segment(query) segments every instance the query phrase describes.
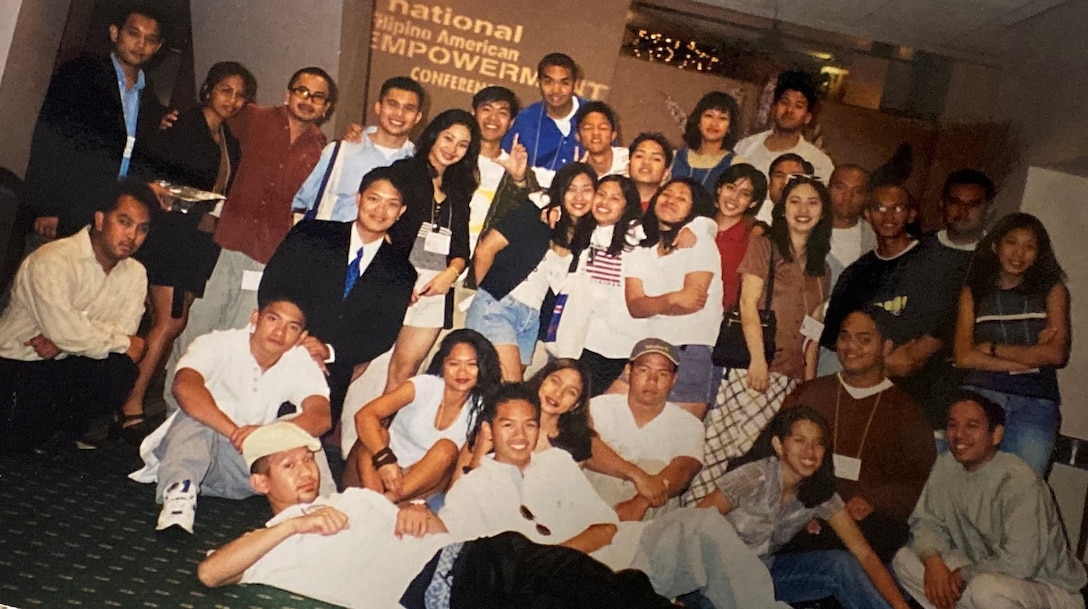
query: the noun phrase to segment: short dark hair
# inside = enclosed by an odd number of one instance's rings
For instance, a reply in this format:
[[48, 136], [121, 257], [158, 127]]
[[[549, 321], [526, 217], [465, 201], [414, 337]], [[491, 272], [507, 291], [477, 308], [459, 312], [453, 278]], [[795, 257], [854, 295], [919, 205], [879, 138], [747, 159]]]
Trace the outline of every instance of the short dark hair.
[[1004, 409], [994, 401], [974, 391], [966, 389], [961, 389], [954, 396], [950, 404], [954, 405], [961, 402], [973, 402], [980, 406], [987, 421], [988, 430], [992, 432], [997, 426], [1004, 426], [1006, 423], [1006, 414]]
[[572, 123], [576, 131], [579, 128], [582, 121], [591, 113], [598, 113], [604, 116], [609, 123], [613, 131], [618, 131], [618, 124], [616, 115], [613, 109], [605, 102], [593, 100], [582, 104], [577, 111], [573, 118]]
[[774, 99], [776, 102], [788, 91], [796, 91], [802, 94], [806, 99], [808, 106], [808, 111], [811, 113], [815, 111], [818, 99], [816, 86], [812, 78], [809, 74], [798, 71], [787, 71], [780, 74], [774, 92]]
[[532, 406], [534, 413], [534, 419], [539, 420], [540, 416], [540, 404], [537, 390], [526, 383], [503, 383], [495, 392], [486, 397], [480, 418], [481, 422], [493, 423], [497, 413], [498, 407], [505, 403], [513, 401], [524, 400]]
[[402, 200], [402, 205], [407, 205], [407, 201], [404, 200], [407, 191], [402, 182], [400, 172], [392, 170], [390, 166], [384, 166], [382, 167], [377, 167], [365, 174], [361, 181], [358, 192], [363, 193], [372, 185], [376, 182], [384, 180], [389, 182], [401, 194]]
[[845, 163], [847, 164], [836, 165], [833, 170], [831, 175], [827, 179], [829, 185], [831, 180], [838, 172], [852, 171], [859, 172], [865, 176], [865, 186], [867, 190], [871, 189], [875, 185], [869, 182], [870, 173], [866, 168], [854, 163]]
[[[715, 185], [715, 195], [726, 184], [731, 184], [746, 177], [752, 183], [752, 198], [754, 202], [760, 203], [765, 199], [768, 186], [767, 177], [755, 167], [747, 163], [736, 163], [727, 167], [717, 179]], [[744, 214], [755, 214], [758, 209], [758, 205], [745, 210]]]
[[570, 73], [573, 80], [577, 81], [581, 79], [582, 75], [579, 67], [571, 57], [563, 53], [557, 52], [546, 54], [538, 63], [537, 70], [538, 79], [543, 77], [544, 71], [547, 67], [557, 66], [567, 69]]
[[699, 126], [702, 115], [709, 110], [718, 110], [729, 114], [729, 126], [722, 143], [723, 150], [727, 152], [732, 150], [738, 139], [739, 128], [741, 123], [740, 109], [735, 99], [728, 94], [720, 91], [712, 91], [703, 95], [687, 118], [683, 135], [683, 140], [689, 149], [697, 149], [702, 143], [702, 136]]
[[801, 164], [805, 174], [812, 174], [814, 171], [813, 165], [797, 153], [785, 153], [775, 158], [769, 166], [767, 177], [769, 178], [780, 164], [787, 162], [795, 162]]
[[200, 88], [199, 97], [201, 103], [206, 103], [214, 87], [225, 79], [232, 76], [238, 76], [243, 82], [246, 100], [251, 101], [257, 98], [257, 81], [252, 72], [239, 62], [231, 61], [216, 62], [211, 66], [203, 83]]
[[963, 185], [971, 185], [981, 187], [984, 191], [984, 201], [991, 202], [996, 195], [996, 189], [994, 183], [990, 178], [980, 171], [973, 169], [960, 169], [949, 174], [947, 177], [943, 187], [941, 197], [942, 201], [948, 198], [953, 187]]
[[310, 313], [310, 303], [305, 301], [303, 297], [297, 294], [289, 294], [282, 292], [278, 292], [258, 298], [258, 311], [263, 311], [269, 306], [278, 302], [284, 302], [289, 303], [297, 307], [302, 315], [302, 325], [304, 330], [308, 325], [308, 321]]
[[158, 197], [146, 182], [132, 177], [126, 177], [112, 183], [99, 200], [94, 211], [107, 214], [116, 210], [122, 197], [127, 196], [135, 200], [146, 208], [149, 214], [154, 216], [159, 207]]
[[652, 141], [658, 143], [664, 152], [666, 169], [673, 164], [674, 152], [668, 139], [662, 134], [658, 132], [640, 132], [632, 141], [629, 147], [629, 154], [633, 154], [639, 144], [645, 141]]
[[118, 28], [123, 28], [131, 15], [136, 14], [146, 17], [155, 21], [158, 27], [160, 37], [163, 37], [164, 23], [162, 17], [162, 12], [155, 5], [150, 2], [138, 1], [140, 2], [127, 2], [118, 10], [113, 13], [110, 25], [114, 26]]
[[894, 322], [894, 316], [885, 309], [875, 304], [867, 304], [863, 306], [854, 308], [848, 312], [843, 318], [843, 323], [847, 317], [856, 313], [868, 317], [875, 325], [879, 337], [881, 341], [890, 340], [889, 332]]
[[421, 111], [426, 99], [425, 89], [415, 80], [406, 76], [396, 76], [388, 79], [382, 83], [379, 93], [379, 101], [385, 98], [388, 93], [393, 89], [397, 89], [407, 91], [413, 93], [417, 96], [419, 105]]
[[515, 117], [520, 111], [520, 104], [516, 95], [512, 90], [502, 86], [492, 85], [479, 90], [472, 98], [472, 106], [473, 110], [486, 103], [501, 102], [506, 102], [510, 109], [511, 117]]
[[327, 103], [328, 109], [326, 116], [332, 113], [333, 108], [338, 100], [338, 88], [334, 80], [326, 71], [319, 67], [313, 66], [298, 69], [289, 80], [287, 87], [289, 89], [293, 88], [296, 82], [302, 75], [306, 74], [322, 78], [326, 81], [329, 90]]

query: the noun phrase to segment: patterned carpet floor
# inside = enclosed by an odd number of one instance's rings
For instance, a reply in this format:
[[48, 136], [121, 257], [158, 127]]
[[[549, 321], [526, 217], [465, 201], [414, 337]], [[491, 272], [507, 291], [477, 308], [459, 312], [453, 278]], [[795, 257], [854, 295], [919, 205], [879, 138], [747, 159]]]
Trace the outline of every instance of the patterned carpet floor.
[[262, 526], [270, 515], [266, 501], [259, 496], [242, 501], [200, 498], [195, 534], [160, 535], [154, 529], [158, 512], [153, 485], [136, 484], [125, 477], [141, 464], [134, 448], [118, 443], [98, 450], [81, 451], [74, 449], [44, 455], [0, 456], [0, 608], [6, 606], [21, 609], [83, 607], [103, 608], [290, 609], [324, 608], [332, 606], [265, 586], [235, 586], [207, 590], [196, 578], [196, 565], [209, 552], [245, 532]]

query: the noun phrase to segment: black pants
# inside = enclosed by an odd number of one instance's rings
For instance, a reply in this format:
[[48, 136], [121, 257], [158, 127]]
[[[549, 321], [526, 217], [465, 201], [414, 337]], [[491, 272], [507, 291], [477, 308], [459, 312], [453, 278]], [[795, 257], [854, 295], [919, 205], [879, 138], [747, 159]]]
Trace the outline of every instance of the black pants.
[[74, 356], [59, 359], [30, 362], [0, 358], [0, 452], [13, 452], [30, 450], [38, 447], [57, 432], [64, 432], [78, 438], [95, 418], [119, 412], [134, 384], [138, 373], [137, 365], [125, 354], [111, 354], [103, 360]]
[[[452, 568], [450, 609], [500, 609], [518, 608], [537, 609], [671, 609], [671, 603], [654, 592], [647, 577], [641, 571], [631, 570], [616, 572], [582, 552], [558, 546], [545, 546], [534, 543], [518, 533], [507, 532], [496, 536], [466, 542]], [[433, 576], [437, 561], [437, 555], [410, 584], [400, 603], [410, 609], [423, 609], [424, 593]]]

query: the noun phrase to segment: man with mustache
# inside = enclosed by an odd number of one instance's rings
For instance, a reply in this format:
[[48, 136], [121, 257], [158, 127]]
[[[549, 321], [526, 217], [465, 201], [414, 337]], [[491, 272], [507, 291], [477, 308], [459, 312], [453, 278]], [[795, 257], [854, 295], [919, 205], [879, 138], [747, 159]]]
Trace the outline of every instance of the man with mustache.
[[146, 184], [130, 179], [114, 183], [112, 192], [94, 213], [92, 223], [73, 235], [47, 244], [26, 257], [16, 276], [10, 303], [0, 318], [0, 452], [35, 449], [52, 437], [69, 441], [80, 437], [94, 418], [118, 413], [137, 377], [136, 363], [144, 356], [144, 342], [136, 333], [144, 308], [147, 281], [144, 267], [130, 256], [142, 245], [149, 229], [152, 211], [159, 206], [155, 195]]

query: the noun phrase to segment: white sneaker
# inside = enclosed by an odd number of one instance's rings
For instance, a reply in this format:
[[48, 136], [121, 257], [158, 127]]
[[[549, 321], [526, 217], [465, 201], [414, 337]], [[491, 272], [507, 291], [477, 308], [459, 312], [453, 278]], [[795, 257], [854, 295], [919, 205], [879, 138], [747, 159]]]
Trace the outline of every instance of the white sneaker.
[[192, 535], [197, 501], [196, 485], [189, 480], [184, 480], [173, 484], [166, 489], [163, 496], [163, 506], [159, 516], [156, 530], [160, 531], [173, 527], [179, 527]]

